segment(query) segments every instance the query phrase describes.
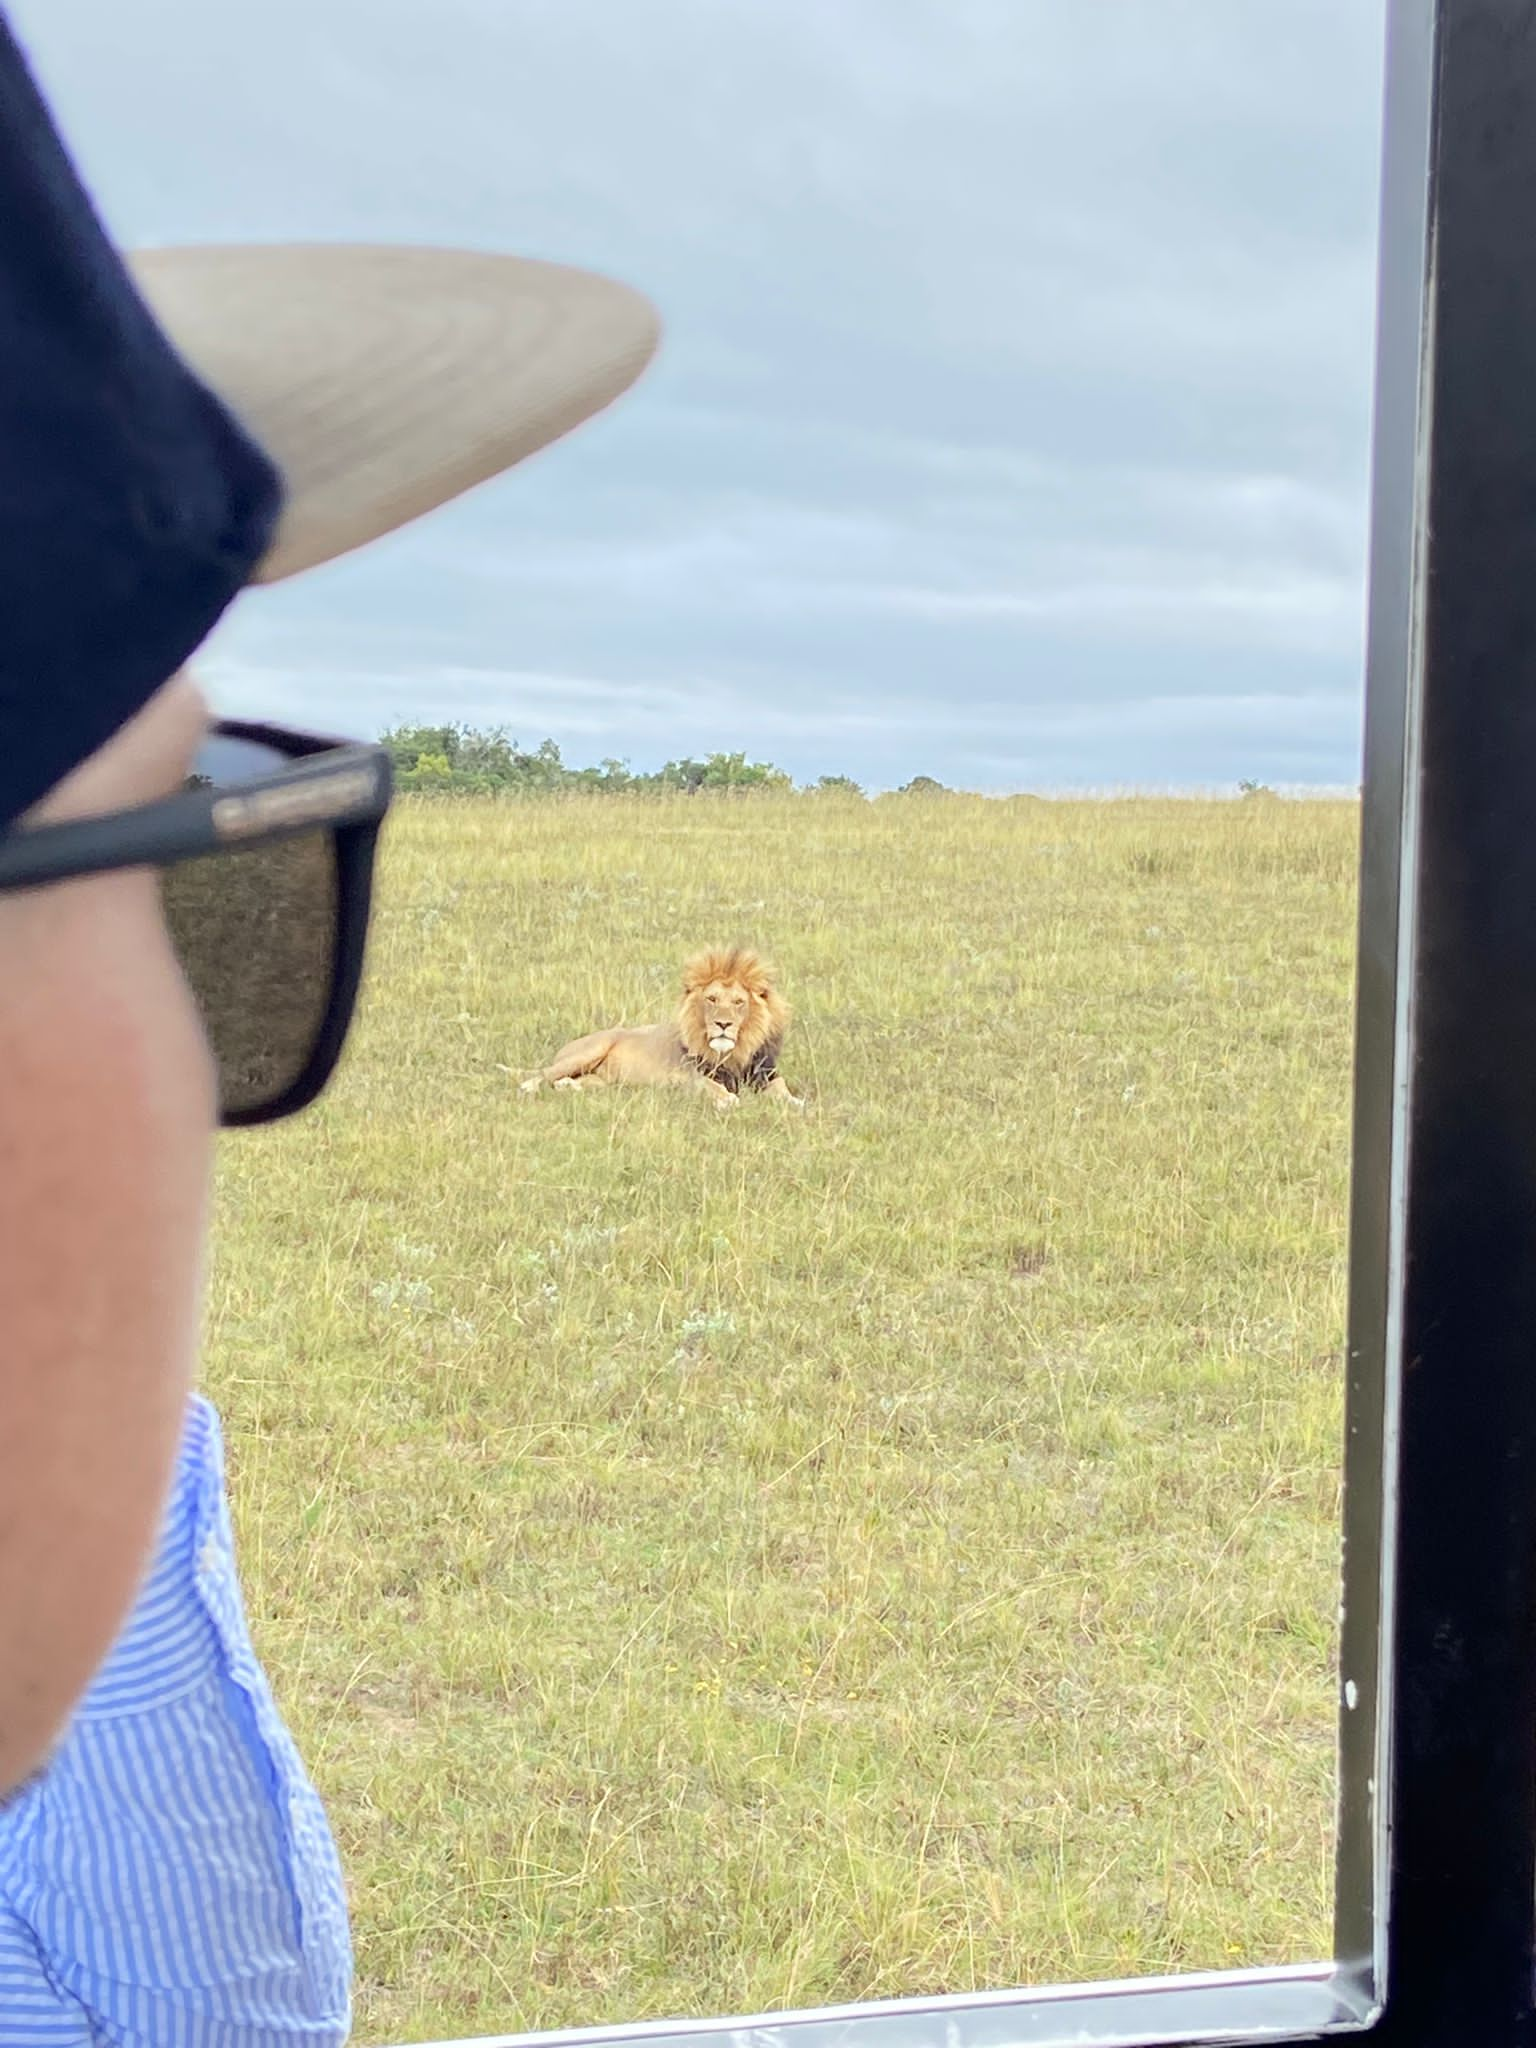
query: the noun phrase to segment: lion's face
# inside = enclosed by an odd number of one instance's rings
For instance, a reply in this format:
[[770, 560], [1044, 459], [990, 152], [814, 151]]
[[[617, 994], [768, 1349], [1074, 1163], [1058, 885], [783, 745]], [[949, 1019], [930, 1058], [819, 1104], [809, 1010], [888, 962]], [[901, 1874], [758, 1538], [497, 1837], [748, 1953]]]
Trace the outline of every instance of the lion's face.
[[709, 1049], [718, 1055], [725, 1055], [734, 1051], [751, 1010], [751, 997], [744, 987], [716, 981], [697, 993], [696, 1013]]
[[741, 950], [703, 955], [685, 969], [683, 997], [679, 1020], [684, 1044], [691, 1055], [709, 1065], [743, 1072], [765, 1044], [782, 1038], [789, 1012], [756, 954]]

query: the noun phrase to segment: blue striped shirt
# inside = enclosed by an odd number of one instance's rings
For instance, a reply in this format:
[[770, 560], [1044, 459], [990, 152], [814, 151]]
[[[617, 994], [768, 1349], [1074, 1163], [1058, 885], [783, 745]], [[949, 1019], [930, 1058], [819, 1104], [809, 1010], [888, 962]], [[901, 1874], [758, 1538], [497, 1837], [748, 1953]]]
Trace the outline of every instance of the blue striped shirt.
[[345, 2041], [349, 2024], [351, 1960], [343, 1880], [324, 1812], [284, 1725], [251, 1644], [238, 1585], [217, 1416], [200, 1396], [190, 1404], [175, 1482], [151, 1571], [132, 1614], [46, 1772], [0, 1814], [0, 2048], [78, 2048], [109, 2041], [123, 2048], [324, 2048]]

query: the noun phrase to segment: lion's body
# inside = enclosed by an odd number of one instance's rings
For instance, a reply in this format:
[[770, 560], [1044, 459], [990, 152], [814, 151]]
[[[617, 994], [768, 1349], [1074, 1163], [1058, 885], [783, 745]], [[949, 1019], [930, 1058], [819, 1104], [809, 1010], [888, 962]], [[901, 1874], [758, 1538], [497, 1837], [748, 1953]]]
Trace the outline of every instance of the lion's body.
[[549, 1065], [521, 1085], [529, 1093], [546, 1084], [564, 1088], [616, 1085], [684, 1085], [707, 1090], [721, 1108], [732, 1107], [743, 1091], [769, 1093], [799, 1106], [778, 1072], [777, 1063], [791, 1013], [757, 956], [742, 948], [698, 955], [684, 970], [682, 998], [676, 1017], [670, 1023], [637, 1028], [615, 1027], [591, 1033], [564, 1046]]

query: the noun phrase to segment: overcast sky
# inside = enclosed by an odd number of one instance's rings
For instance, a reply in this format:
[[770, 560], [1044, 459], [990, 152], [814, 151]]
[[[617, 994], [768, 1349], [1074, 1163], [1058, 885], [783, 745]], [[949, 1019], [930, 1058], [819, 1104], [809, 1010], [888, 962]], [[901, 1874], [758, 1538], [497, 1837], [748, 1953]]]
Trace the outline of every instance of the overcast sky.
[[662, 357], [615, 410], [513, 474], [363, 555], [242, 601], [210, 647], [206, 669], [225, 707], [366, 733], [407, 718], [505, 725], [525, 743], [553, 735], [574, 761], [744, 748], [805, 776], [842, 771], [883, 787], [922, 772], [974, 788], [1355, 783], [1357, 775], [1383, 0], [262, 0], [15, 0], [12, 11], [111, 225], [126, 242], [262, 238], [427, 240], [513, 250], [605, 269], [648, 290], [667, 322]]

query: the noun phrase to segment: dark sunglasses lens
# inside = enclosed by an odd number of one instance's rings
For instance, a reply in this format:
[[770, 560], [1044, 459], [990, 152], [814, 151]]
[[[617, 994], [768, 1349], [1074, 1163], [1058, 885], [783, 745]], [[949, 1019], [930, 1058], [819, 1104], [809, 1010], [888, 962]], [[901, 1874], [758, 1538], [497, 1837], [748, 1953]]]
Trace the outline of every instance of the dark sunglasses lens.
[[[328, 827], [246, 850], [178, 864], [161, 873], [168, 930], [197, 1001], [217, 1063], [223, 1115], [251, 1115], [289, 1093], [309, 1065], [329, 1010], [338, 954], [339, 894], [335, 834]], [[213, 739], [198, 759], [195, 780], [222, 786], [246, 782], [287, 765], [284, 756], [252, 742]]]

